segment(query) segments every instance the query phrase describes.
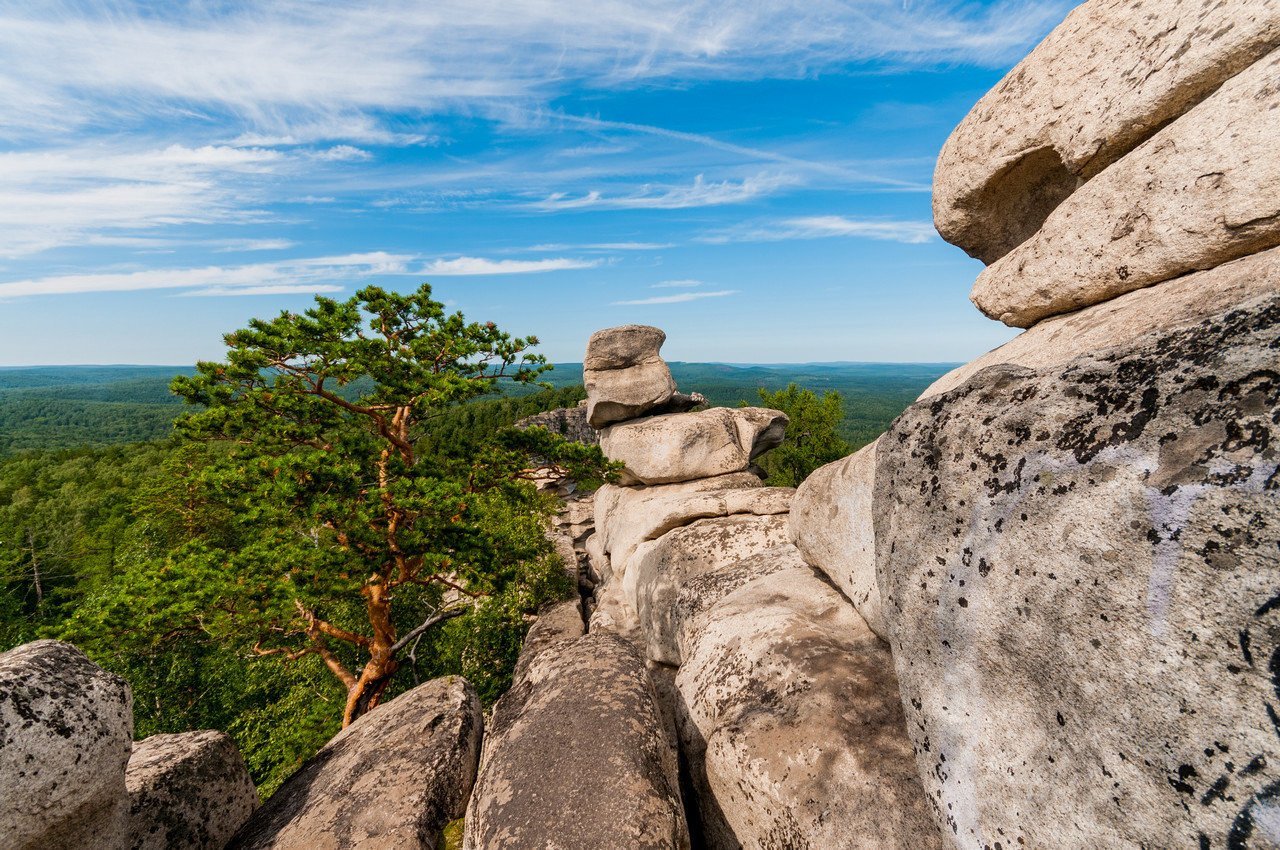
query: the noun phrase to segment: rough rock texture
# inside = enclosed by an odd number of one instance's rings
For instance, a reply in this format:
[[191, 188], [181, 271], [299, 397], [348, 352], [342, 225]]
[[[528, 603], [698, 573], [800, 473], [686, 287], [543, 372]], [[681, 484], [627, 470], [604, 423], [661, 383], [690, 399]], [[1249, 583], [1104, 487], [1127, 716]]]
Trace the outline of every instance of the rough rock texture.
[[610, 485], [604, 485], [597, 490], [594, 497], [594, 524], [604, 553], [612, 550], [609, 541], [611, 529], [621, 526], [635, 505], [653, 498], [717, 490], [757, 488], [764, 487], [760, 477], [749, 472], [734, 474], [650, 488]]
[[1280, 244], [1280, 156], [1275, 153], [1275, 140], [1280, 134], [1280, 54], [1278, 50], [1226, 82], [1219, 90], [1076, 191], [1052, 212], [1033, 236], [982, 272], [973, 288], [971, 299], [985, 314], [1013, 326], [1026, 327], [1043, 318], [1088, 306], [1199, 269], [1205, 269]]
[[1280, 653], [1280, 296], [1272, 294], [1185, 330], [1148, 335], [1127, 347], [1040, 371], [1002, 365], [982, 372], [960, 388], [910, 407], [881, 441], [876, 482], [877, 570], [907, 718], [920, 769], [938, 820], [957, 847], [1272, 847], [1280, 773], [1280, 735], [1277, 731]]
[[[1004, 345], [940, 377], [919, 396], [923, 399], [954, 389], [989, 366], [1005, 363], [1038, 369], [1063, 364], [1076, 357], [1127, 344], [1154, 330], [1172, 330], [1193, 325], [1252, 297], [1280, 291], [1280, 248], [1261, 252], [1206, 271], [1188, 274], [1067, 315], [1042, 320]], [[799, 511], [805, 490], [801, 487], [795, 510]]]
[[258, 806], [258, 796], [244, 760], [231, 737], [222, 732], [209, 730], [185, 733], [153, 735], [135, 744], [125, 777], [129, 801], [128, 847], [134, 850], [222, 850]]
[[745, 471], [756, 457], [781, 443], [787, 421], [784, 413], [763, 408], [713, 408], [691, 413], [659, 415], [613, 425], [601, 431], [601, 447], [608, 458], [626, 464], [621, 476], [622, 484], [659, 484], [680, 482]]
[[655, 540], [641, 544], [630, 559], [622, 583], [624, 595], [637, 615], [649, 659], [669, 665], [679, 665], [681, 661], [677, 638], [673, 625], [673, 608], [680, 585], [688, 578], [723, 568], [788, 541], [786, 514], [766, 515], [739, 514], [700, 521], [673, 530]]
[[597, 590], [595, 608], [589, 619], [589, 633], [609, 633], [625, 640], [642, 651], [644, 640], [638, 616], [626, 597], [620, 581], [614, 581]]
[[597, 850], [602, 847], [652, 850], [689, 847], [689, 837], [680, 801], [675, 757], [666, 740], [654, 690], [639, 654], [626, 642], [612, 635], [591, 633], [537, 659], [524, 677], [497, 704], [486, 740], [483, 762], [467, 813], [465, 846], [469, 850]]
[[603, 547], [603, 535], [599, 533], [593, 533], [586, 540], [584, 545], [588, 560], [589, 576], [596, 585], [607, 583], [612, 577], [612, 570], [609, 557]]
[[1280, 43], [1280, 4], [1274, 0], [1091, 0], [1081, 5], [972, 109], [944, 145], [934, 176], [934, 219], [943, 238], [990, 264], [1030, 237], [1051, 212], [1085, 180], [1093, 177]]
[[121, 846], [126, 822], [125, 769], [132, 747], [132, 695], [124, 680], [101, 669], [75, 647], [58, 641], [40, 640], [0, 654], [0, 802], [0, 843], [15, 850], [52, 850], [63, 847]]
[[462, 815], [476, 772], [482, 733], [481, 707], [472, 686], [461, 677], [444, 677], [423, 684], [370, 711], [337, 735], [295, 774], [258, 810], [233, 841], [231, 847], [309, 850], [349, 850], [353, 848], [435, 848], [443, 826]]
[[815, 470], [799, 487], [792, 502], [789, 522], [790, 538], [808, 563], [827, 576], [851, 602], [873, 632], [883, 638], [887, 635], [875, 572], [875, 542], [872, 509], [877, 443], [873, 442], [853, 454]]
[[515, 424], [516, 428], [542, 427], [569, 440], [591, 445], [598, 444], [599, 440], [598, 432], [588, 423], [586, 404], [570, 408], [562, 408], [543, 412], [518, 420]]
[[761, 848], [933, 848], [941, 846], [915, 768], [888, 648], [870, 631], [846, 600], [801, 559], [795, 548], [785, 544], [721, 572], [703, 573], [681, 590], [683, 662], [677, 675], [681, 732], [710, 846]]
[[552, 651], [582, 636], [586, 631], [586, 625], [583, 619], [580, 600], [575, 599], [555, 603], [543, 609], [527, 633], [513, 675], [513, 682], [524, 678], [533, 662], [545, 652]]
[[590, 336], [584, 361], [584, 383], [587, 393], [587, 421], [591, 427], [598, 429], [612, 423], [635, 418], [667, 404], [676, 395], [676, 386], [669, 369], [658, 353], [666, 334], [656, 327], [629, 325], [599, 331]]

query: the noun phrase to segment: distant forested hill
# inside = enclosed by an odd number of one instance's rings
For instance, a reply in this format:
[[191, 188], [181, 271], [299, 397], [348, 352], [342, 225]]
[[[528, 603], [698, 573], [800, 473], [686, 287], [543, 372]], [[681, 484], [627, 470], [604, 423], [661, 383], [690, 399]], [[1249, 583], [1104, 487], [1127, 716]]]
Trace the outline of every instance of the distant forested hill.
[[[120, 444], [164, 438], [182, 405], [167, 389], [172, 376], [193, 371], [187, 367], [145, 366], [58, 366], [46, 367], [0, 368], [0, 455], [24, 450]], [[818, 392], [838, 390], [846, 399], [842, 436], [857, 447], [875, 438], [924, 388], [955, 364], [832, 363], [828, 364], [741, 365], [674, 362], [669, 365], [682, 392], [701, 391], [713, 405], [732, 406], [741, 402], [758, 403], [757, 389], [780, 390], [792, 382]], [[556, 388], [569, 388], [582, 384], [581, 363], [563, 363], [544, 377]], [[536, 386], [508, 389], [508, 396], [521, 397], [537, 392]]]

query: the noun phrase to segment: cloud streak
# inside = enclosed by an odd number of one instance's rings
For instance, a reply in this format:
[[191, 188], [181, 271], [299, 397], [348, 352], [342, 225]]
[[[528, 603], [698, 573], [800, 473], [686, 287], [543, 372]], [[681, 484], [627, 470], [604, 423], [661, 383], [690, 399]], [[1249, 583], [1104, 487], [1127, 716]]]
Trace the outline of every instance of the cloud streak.
[[531, 208], [550, 212], [592, 209], [599, 210], [624, 210], [647, 209], [667, 210], [741, 203], [772, 193], [783, 187], [796, 184], [795, 179], [779, 175], [761, 175], [739, 181], [707, 182], [700, 173], [689, 186], [645, 187], [630, 195], [609, 196], [593, 190], [579, 197], [570, 197], [562, 193], [556, 193], [541, 201], [530, 204]]
[[437, 276], [474, 276], [539, 273], [569, 270], [589, 269], [599, 266], [602, 261], [570, 258], [552, 258], [536, 260], [497, 260], [467, 256], [451, 259], [439, 259], [429, 263], [420, 270], [423, 274]]
[[692, 292], [630, 300], [625, 300], [612, 302], [612, 306], [639, 306], [684, 303], [703, 299], [724, 297], [737, 294], [739, 290], [721, 290], [717, 291]]
[[910, 244], [927, 243], [939, 238], [931, 222], [878, 219], [859, 219], [834, 215], [789, 218], [765, 224], [751, 225], [701, 236], [698, 241], [711, 244], [817, 239], [838, 237], [861, 238]]

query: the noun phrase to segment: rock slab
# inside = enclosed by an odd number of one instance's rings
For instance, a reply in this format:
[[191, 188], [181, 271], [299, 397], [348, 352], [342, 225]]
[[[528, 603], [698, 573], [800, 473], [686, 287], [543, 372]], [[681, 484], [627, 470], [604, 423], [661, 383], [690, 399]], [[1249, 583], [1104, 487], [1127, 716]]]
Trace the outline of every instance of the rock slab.
[[1280, 296], [1272, 293], [1182, 330], [1152, 333], [1127, 346], [1040, 371], [999, 365], [907, 410], [880, 442], [876, 484], [877, 573], [910, 732], [935, 818], [956, 847], [1272, 847], [1280, 781], [1280, 619]]
[[697, 412], [657, 415], [614, 425], [601, 431], [601, 447], [608, 458], [626, 464], [619, 481], [625, 485], [651, 485], [681, 482], [746, 471], [756, 457], [781, 444], [788, 419], [782, 412], [763, 408], [713, 408]]

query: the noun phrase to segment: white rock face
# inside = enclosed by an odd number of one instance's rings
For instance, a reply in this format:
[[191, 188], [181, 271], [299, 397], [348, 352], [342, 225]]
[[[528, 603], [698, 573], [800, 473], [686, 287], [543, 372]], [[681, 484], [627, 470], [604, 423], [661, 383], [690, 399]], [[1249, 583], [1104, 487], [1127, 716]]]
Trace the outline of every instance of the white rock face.
[[584, 383], [587, 393], [587, 420], [591, 427], [599, 429], [611, 423], [635, 418], [666, 404], [676, 394], [676, 386], [668, 367], [658, 354], [666, 334], [656, 327], [629, 325], [598, 331], [590, 337], [584, 361]]
[[124, 773], [132, 748], [132, 695], [123, 679], [100, 668], [70, 644], [43, 639], [0, 654], [0, 802], [0, 843], [15, 850], [93, 847], [123, 847], [128, 811]]
[[259, 799], [243, 758], [233, 740], [223, 732], [208, 730], [186, 733], [153, 735], [135, 744], [126, 773], [129, 808], [128, 846], [132, 850], [222, 850], [258, 806]]
[[1093, 177], [1280, 43], [1280, 4], [1273, 0], [1143, 0], [1091, 0], [1082, 4], [973, 108], [944, 145], [934, 176], [934, 219], [942, 236], [987, 263], [993, 262], [1033, 235], [1049, 213], [1084, 181]]
[[1280, 779], [1280, 741], [1275, 722], [1280, 647], [1280, 454], [1279, 294], [1272, 293], [1182, 330], [1155, 332], [1130, 344], [1039, 371], [1010, 366], [988, 369], [952, 392], [911, 406], [881, 440], [876, 481], [877, 571], [907, 718], [925, 788], [940, 825], [956, 847], [1228, 847], [1275, 847], [1274, 816]]
[[1280, 136], [1280, 54], [1277, 50], [1228, 81], [1216, 92], [1077, 190], [1051, 213], [1034, 235], [980, 274], [970, 297], [985, 314], [1012, 326], [1026, 327], [1046, 317], [1082, 308], [1195, 270], [1206, 269], [1280, 244], [1280, 160], [1274, 140]]
[[843, 848], [941, 848], [916, 772], [888, 648], [866, 626], [844, 598], [802, 561], [794, 547], [784, 544], [724, 570], [702, 574], [683, 584], [679, 605], [684, 662], [677, 674], [681, 735], [699, 799], [709, 846]]
[[790, 537], [807, 562], [827, 576], [851, 602], [873, 632], [882, 637], [887, 636], [875, 571], [875, 544], [872, 503], [874, 494], [876, 443], [872, 443], [851, 455], [815, 470], [800, 486], [792, 503], [790, 517]]
[[655, 540], [641, 544], [630, 559], [622, 585], [624, 595], [637, 615], [649, 659], [668, 665], [679, 665], [681, 661], [674, 625], [673, 610], [679, 588], [686, 579], [726, 567], [746, 558], [787, 543], [787, 514], [762, 516], [739, 514], [719, 518], [700, 520], [673, 530]]
[[625, 525], [628, 516], [636, 506], [653, 498], [673, 496], [716, 490], [762, 488], [764, 483], [754, 473], [744, 472], [652, 488], [610, 485], [604, 485], [597, 490], [594, 501], [594, 522], [601, 551], [607, 553], [613, 551], [612, 540], [613, 532]]
[[787, 421], [784, 413], [763, 408], [712, 408], [704, 411], [653, 416], [609, 426], [601, 431], [601, 447], [607, 457], [625, 464], [621, 483], [651, 485], [680, 482], [746, 471], [754, 458], [781, 443]]
[[[1012, 364], [1036, 369], [1063, 364], [1075, 357], [1129, 344], [1150, 331], [1186, 328], [1251, 298], [1280, 290], [1280, 247], [1236, 260], [1207, 271], [1188, 274], [1155, 286], [1138, 290], [1080, 311], [1043, 320], [1004, 345], [942, 376], [921, 394], [922, 400], [954, 389], [984, 369], [997, 364]], [[801, 509], [804, 486], [797, 495], [796, 511]]]

